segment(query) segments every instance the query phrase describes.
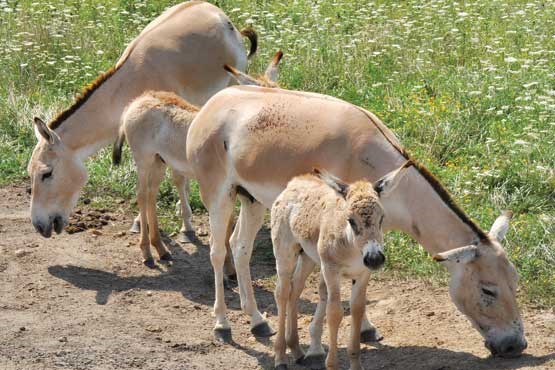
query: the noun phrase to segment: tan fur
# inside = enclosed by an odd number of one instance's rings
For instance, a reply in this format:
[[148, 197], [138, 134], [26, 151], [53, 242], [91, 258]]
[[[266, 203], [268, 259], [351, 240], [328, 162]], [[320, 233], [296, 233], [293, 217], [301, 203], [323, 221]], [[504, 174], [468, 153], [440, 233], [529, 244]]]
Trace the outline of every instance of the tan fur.
[[[327, 369], [336, 369], [338, 365], [337, 358], [337, 336], [342, 314], [339, 283], [341, 276], [345, 275], [354, 281], [351, 310], [352, 310], [352, 329], [348, 351], [352, 370], [361, 370], [360, 355], [360, 331], [366, 292], [366, 287], [371, 271], [363, 264], [364, 247], [370, 243], [380, 244], [382, 250], [373, 252], [383, 253], [383, 237], [381, 228], [384, 212], [377, 193], [368, 181], [358, 181], [349, 185], [345, 198], [322, 181], [314, 176], [302, 176], [293, 178], [273, 204], [271, 212], [272, 238], [277, 267], [278, 277], [275, 294], [277, 303], [279, 328], [275, 344], [275, 367], [288, 363], [285, 353], [285, 319], [289, 322], [288, 327], [296, 329], [297, 316], [294, 308], [290, 307], [286, 316], [287, 306], [296, 306], [304, 285], [304, 280], [293, 283], [291, 277], [295, 268], [296, 257], [300, 250], [312, 260], [313, 265], [320, 265], [323, 278], [327, 287], [327, 311], [330, 343], [326, 364]], [[298, 342], [298, 335], [289, 331], [287, 341], [296, 359], [303, 355]], [[293, 284], [299, 287], [292, 295], [291, 288]], [[355, 230], [348, 221], [357, 222]]]
[[[239, 86], [227, 89], [217, 94], [200, 111], [189, 130], [187, 155], [193, 166], [198, 180], [202, 198], [212, 217], [225, 224], [227, 217], [221, 212], [233, 199], [224, 195], [230, 186], [241, 186], [266, 207], [270, 206], [291, 178], [317, 167], [325, 169], [349, 182], [364, 178], [373, 181], [407, 161], [406, 153], [392, 132], [373, 114], [361, 108], [335, 98], [313, 93]], [[489, 239], [452, 200], [448, 193], [434, 177], [421, 165], [415, 165], [409, 171], [404, 180], [391, 195], [382, 201], [386, 211], [385, 228], [401, 230], [409, 234], [433, 254], [472, 244], [477, 245], [481, 255], [471, 264], [449, 267], [452, 274], [452, 299], [484, 337], [495, 346], [501, 347], [507, 337], [517, 343], [516, 352], [523, 350], [525, 341], [516, 296], [509, 287], [517, 284], [515, 271], [498, 241]], [[495, 285], [500, 292], [495, 304], [489, 306], [488, 316], [483, 313], [482, 301], [477, 299], [484, 281]], [[241, 277], [241, 271], [248, 270], [248, 259], [244, 258], [237, 267], [240, 285], [252, 285], [247, 275]], [[254, 296], [245, 296], [241, 299], [250, 303]], [[492, 326], [481, 325], [492, 321], [499, 323]], [[230, 150], [225, 151], [222, 144], [225, 140]], [[244, 247], [245, 240], [238, 237], [238, 243]], [[220, 309], [222, 318], [226, 309], [223, 305]], [[252, 244], [245, 248], [249, 256]], [[224, 246], [214, 246], [217, 251]]]
[[[114, 163], [119, 163], [124, 139], [126, 137], [137, 167], [139, 180], [138, 189], [138, 200], [140, 225], [144, 225], [148, 222], [149, 227], [140, 227], [141, 236], [140, 245], [144, 261], [150, 265], [154, 262], [150, 249], [150, 245], [155, 247], [159, 255], [168, 257], [170, 253], [161, 239], [156, 214], [156, 197], [165, 167], [169, 166], [172, 170], [174, 181], [178, 187], [183, 225], [181, 231], [185, 233], [195, 232], [191, 223], [191, 209], [188, 201], [189, 185], [189, 179], [193, 176], [192, 171], [186, 157], [186, 140], [189, 127], [199, 109], [174, 93], [165, 91], [147, 91], [131, 103], [122, 116], [122, 123], [118, 140], [114, 146]], [[227, 269], [229, 273], [233, 272], [230, 249], [226, 259]], [[267, 83], [256, 79], [255, 83]]]
[[[47, 132], [40, 132], [39, 141], [33, 152], [28, 168], [32, 183], [31, 214], [33, 225], [45, 236], [49, 236], [55, 219], [65, 224], [78, 198], [80, 191], [86, 181], [87, 175], [84, 160], [111, 142], [117, 137], [123, 111], [128, 104], [147, 90], [170, 91], [184, 98], [193, 105], [202, 105], [215, 93], [231, 84], [230, 76], [221, 68], [224, 62], [240, 70], [245, 70], [247, 58], [241, 34], [219, 8], [206, 2], [194, 1], [175, 5], [151, 22], [127, 47], [115, 66], [102, 75], [86, 88], [73, 104], [50, 122], [50, 129], [59, 140], [52, 144], [43, 138], [52, 136]], [[51, 177], [44, 178], [44, 173], [51, 173]], [[248, 37], [253, 40], [254, 35], [250, 31]]]

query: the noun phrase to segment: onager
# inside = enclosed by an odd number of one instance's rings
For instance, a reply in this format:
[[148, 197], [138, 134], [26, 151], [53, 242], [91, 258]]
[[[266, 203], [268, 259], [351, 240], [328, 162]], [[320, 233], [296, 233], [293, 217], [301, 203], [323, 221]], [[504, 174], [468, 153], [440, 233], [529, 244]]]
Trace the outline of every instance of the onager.
[[[342, 276], [352, 279], [351, 306], [351, 334], [348, 348], [351, 370], [361, 370], [360, 355], [360, 331], [366, 296], [366, 289], [371, 272], [384, 264], [382, 223], [385, 215], [380, 200], [398, 184], [406, 167], [410, 166], [410, 160], [405, 166], [387, 175], [373, 186], [370, 182], [361, 180], [348, 184], [329, 174], [317, 171], [313, 174], [299, 176], [292, 179], [273, 204], [271, 211], [271, 232], [278, 279], [275, 291], [278, 313], [278, 333], [275, 343], [275, 369], [287, 369], [285, 329], [287, 317], [289, 335], [297, 337], [297, 301], [304, 287], [305, 281], [291, 281], [299, 254], [308, 255], [307, 262], [321, 267], [321, 278], [320, 301], [327, 301], [326, 310], [330, 342], [326, 365], [328, 369], [337, 369], [337, 338], [339, 326], [343, 315], [340, 292], [340, 280]], [[296, 360], [304, 361], [304, 354], [298, 346], [293, 351]], [[310, 331], [322, 331], [323, 320]]]
[[[227, 225], [232, 213], [237, 195], [242, 204], [238, 221], [230, 241], [239, 283], [242, 309], [250, 316], [251, 331], [273, 334], [272, 330], [259, 311], [254, 297], [249, 266], [255, 236], [262, 224], [265, 212], [293, 177], [309, 172], [316, 167], [327, 171], [347, 182], [353, 182], [364, 178], [374, 181], [411, 159], [392, 132], [372, 113], [342, 100], [320, 94], [246, 86], [234, 86], [219, 92], [204, 105], [191, 125], [187, 139], [187, 157], [198, 181], [202, 199], [209, 212], [211, 235], [211, 259], [215, 275], [215, 335], [223, 339], [231, 337], [231, 329], [226, 317], [223, 284], [223, 267]], [[440, 256], [451, 273], [451, 298], [460, 311], [465, 314], [484, 338], [491, 352], [503, 356], [519, 355], [527, 346], [516, 297], [518, 274], [500, 243], [508, 227], [508, 217], [503, 216], [495, 222], [490, 233], [485, 232], [458, 207], [446, 189], [425, 167], [415, 162], [407, 171], [400, 183], [382, 203], [385, 211], [384, 231], [395, 229], [409, 234], [431, 254]], [[380, 336], [372, 323], [364, 315], [361, 331], [362, 341], [380, 340]], [[319, 351], [319, 347], [311, 344], [308, 354]], [[297, 272], [302, 275], [307, 272], [302, 263]], [[456, 258], [462, 252], [465, 259]]]
[[[138, 224], [149, 226], [140, 228], [140, 246], [145, 266], [152, 268], [156, 265], [150, 249], [151, 244], [156, 249], [161, 261], [168, 261], [173, 258], [161, 238], [156, 213], [156, 200], [160, 185], [165, 173], [166, 165], [171, 168], [173, 181], [179, 192], [181, 214], [183, 218], [183, 227], [181, 231], [181, 241], [188, 242], [194, 238], [194, 229], [191, 222], [192, 212], [189, 203], [189, 180], [194, 176], [186, 157], [186, 140], [189, 127], [199, 109], [174, 93], [161, 91], [147, 91], [129, 105], [123, 114], [120, 132], [113, 149], [113, 163], [117, 165], [121, 163], [122, 149], [126, 137], [137, 168], [138, 177], [137, 200], [140, 212]], [[254, 78], [247, 75], [228, 65], [223, 66], [240, 84], [247, 80], [249, 84], [257, 84], [261, 86], [277, 86], [278, 66], [283, 54], [279, 50], [270, 62], [264, 75]], [[226, 257], [226, 271], [229, 275], [234, 273], [230, 250]]]
[[230, 85], [232, 79], [221, 67], [225, 63], [243, 71], [247, 63], [247, 55], [242, 40], [243, 35], [251, 40], [250, 56], [256, 51], [256, 34], [250, 28], [239, 32], [224, 13], [214, 5], [200, 1], [190, 1], [173, 6], [151, 22], [127, 47], [115, 65], [89, 85], [70, 107], [55, 117], [48, 125], [38, 118], [34, 120], [38, 142], [28, 165], [28, 171], [32, 182], [31, 217], [35, 229], [44, 237], [50, 237], [53, 230], [59, 233], [67, 223], [69, 215], [88, 177], [83, 161], [116, 139], [124, 109], [131, 101], [147, 90], [171, 91], [195, 105], [204, 104], [213, 94]]

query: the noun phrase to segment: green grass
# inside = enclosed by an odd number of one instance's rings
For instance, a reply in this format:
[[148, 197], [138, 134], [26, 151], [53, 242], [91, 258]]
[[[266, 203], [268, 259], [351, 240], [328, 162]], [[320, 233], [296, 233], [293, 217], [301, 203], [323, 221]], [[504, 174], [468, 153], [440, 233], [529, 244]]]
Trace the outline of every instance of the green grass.
[[[235, 0], [217, 2], [240, 28], [252, 23], [260, 35], [260, 52], [249, 67], [252, 72], [261, 71], [273, 53], [280, 48], [285, 54], [279, 81], [288, 88], [325, 93], [345, 99], [375, 112], [401, 139], [408, 150], [439, 177], [473, 219], [487, 229], [502, 209], [510, 208], [516, 213], [505, 245], [520, 274], [525, 299], [551, 306], [555, 303], [555, 93], [555, 3], [541, 0], [521, 1], [516, 0], [451, 2], [447, 0], [369, 1], [342, 0], [326, 1], [301, 0], [281, 2]], [[32, 115], [49, 117], [69, 103], [74, 93], [117, 60], [127, 43], [152, 19], [171, 3], [167, 1], [150, 1], [145, 5], [129, 1], [7, 1], [0, 0], [0, 115], [0, 183], [20, 182], [26, 175], [25, 166], [35, 142], [31, 129]], [[130, 161], [120, 170], [110, 168], [107, 152], [103, 151], [88, 164], [92, 176], [85, 192], [97, 202], [109, 202], [114, 197], [132, 198], [134, 192], [135, 176]], [[444, 278], [445, 274], [420, 247], [405, 236], [391, 233], [388, 237], [388, 268], [407, 274], [430, 278]], [[160, 203], [164, 210], [163, 223], [176, 230], [179, 221], [173, 214], [174, 190], [164, 182]], [[192, 204], [201, 208], [197, 195]]]

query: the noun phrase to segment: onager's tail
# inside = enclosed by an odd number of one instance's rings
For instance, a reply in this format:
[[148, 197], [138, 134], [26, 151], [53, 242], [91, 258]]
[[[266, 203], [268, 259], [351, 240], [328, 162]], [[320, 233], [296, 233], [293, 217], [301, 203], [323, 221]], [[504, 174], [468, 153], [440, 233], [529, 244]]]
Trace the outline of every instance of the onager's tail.
[[120, 165], [122, 156], [122, 148], [125, 141], [125, 133], [122, 131], [120, 131], [119, 135], [115, 142], [114, 143], [112, 154], [112, 161], [113, 165], [117, 166]]
[[250, 27], [247, 27], [240, 32], [242, 36], [246, 37], [249, 39], [250, 43], [250, 50], [248, 56], [249, 59], [256, 53], [258, 45], [258, 36], [254, 29]]

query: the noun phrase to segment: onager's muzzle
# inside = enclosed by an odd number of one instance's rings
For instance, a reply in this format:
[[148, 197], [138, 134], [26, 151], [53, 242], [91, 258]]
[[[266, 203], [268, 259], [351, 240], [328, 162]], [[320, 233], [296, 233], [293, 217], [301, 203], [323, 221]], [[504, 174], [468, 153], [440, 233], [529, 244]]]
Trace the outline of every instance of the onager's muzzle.
[[494, 340], [486, 340], [484, 344], [486, 346], [493, 356], [505, 357], [510, 358], [520, 356], [527, 347], [527, 343], [526, 339], [522, 336], [512, 336], [510, 337], [505, 337], [498, 341]]
[[62, 232], [64, 227], [67, 222], [61, 215], [52, 215], [54, 216], [49, 216], [48, 220], [44, 221], [34, 219], [32, 223], [37, 232], [39, 232], [43, 237], [47, 238], [51, 237], [53, 229], [58, 235]]

